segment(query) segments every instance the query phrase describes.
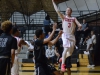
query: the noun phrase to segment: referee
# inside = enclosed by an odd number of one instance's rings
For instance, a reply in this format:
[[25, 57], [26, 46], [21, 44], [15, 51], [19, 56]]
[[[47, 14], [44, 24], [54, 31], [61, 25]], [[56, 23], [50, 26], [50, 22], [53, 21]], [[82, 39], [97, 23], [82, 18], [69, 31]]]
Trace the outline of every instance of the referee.
[[[11, 69], [11, 67], [13, 64], [15, 55], [15, 51], [17, 48], [17, 40], [11, 35], [12, 31], [12, 23], [9, 21], [4, 21], [1, 25], [1, 29], [2, 29], [4, 33], [0, 36], [0, 75], [10, 75]], [[10, 62], [12, 62], [12, 65], [11, 64]]]

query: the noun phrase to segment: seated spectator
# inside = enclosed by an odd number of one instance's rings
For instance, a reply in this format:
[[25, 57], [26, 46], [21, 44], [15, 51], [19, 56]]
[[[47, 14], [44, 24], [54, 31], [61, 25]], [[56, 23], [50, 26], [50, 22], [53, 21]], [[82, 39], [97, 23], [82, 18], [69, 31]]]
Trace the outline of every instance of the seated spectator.
[[52, 50], [52, 45], [48, 45], [48, 49], [46, 51], [46, 56], [50, 63], [54, 64], [55, 62], [55, 52], [53, 48]]
[[95, 66], [93, 60], [93, 53], [94, 55], [93, 50], [93, 45], [91, 35], [89, 35], [85, 40], [85, 41], [87, 44], [87, 48], [86, 52], [89, 52], [88, 57], [89, 63], [90, 64], [86, 66], [89, 68], [93, 68]]

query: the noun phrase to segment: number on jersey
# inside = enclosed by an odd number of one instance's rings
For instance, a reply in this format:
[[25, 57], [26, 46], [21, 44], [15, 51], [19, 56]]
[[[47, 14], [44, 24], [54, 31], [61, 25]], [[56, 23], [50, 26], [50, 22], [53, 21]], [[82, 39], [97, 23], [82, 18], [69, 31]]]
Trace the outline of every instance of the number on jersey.
[[68, 23], [68, 28], [70, 28], [71, 27], [71, 23]]

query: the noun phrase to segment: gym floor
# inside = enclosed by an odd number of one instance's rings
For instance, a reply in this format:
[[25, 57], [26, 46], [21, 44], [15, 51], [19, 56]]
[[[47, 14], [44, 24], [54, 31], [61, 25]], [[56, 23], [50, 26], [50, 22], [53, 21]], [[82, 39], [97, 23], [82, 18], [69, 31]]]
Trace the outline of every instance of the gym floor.
[[[91, 68], [83, 67], [79, 67], [71, 68], [71, 72], [72, 71], [71, 75], [100, 75], [100, 66], [96, 66], [98, 67]], [[24, 67], [26, 66], [22, 67], [19, 68], [20, 72], [19, 70], [19, 75], [35, 75], [34, 72], [34, 67], [32, 66]], [[66, 71], [64, 75], [67, 75], [67, 73]], [[56, 66], [56, 68], [57, 68], [57, 67]]]

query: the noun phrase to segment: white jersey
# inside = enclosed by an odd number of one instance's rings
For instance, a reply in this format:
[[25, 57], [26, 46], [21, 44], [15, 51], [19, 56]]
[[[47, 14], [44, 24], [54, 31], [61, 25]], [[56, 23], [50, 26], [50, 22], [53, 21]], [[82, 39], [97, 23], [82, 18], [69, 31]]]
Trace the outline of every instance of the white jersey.
[[92, 41], [95, 46], [96, 43], [96, 35], [92, 35]]
[[[11, 69], [11, 75], [19, 75], [19, 65], [18, 58], [17, 54], [20, 52], [21, 48], [18, 47], [17, 51], [16, 49], [15, 52], [16, 55], [15, 56], [14, 63]], [[17, 47], [21, 39], [18, 37], [14, 36], [17, 40]]]
[[[91, 44], [93, 44], [91, 37], [90, 39], [89, 39], [86, 41], [87, 45], [87, 50]], [[91, 46], [90, 50], [93, 50], [93, 46]]]
[[18, 48], [19, 49], [15, 50], [15, 53], [19, 53], [21, 49], [21, 47], [20, 49], [18, 45], [21, 39], [22, 38], [16, 37], [15, 38], [17, 39], [17, 44]]
[[69, 18], [66, 16], [63, 21], [62, 24], [63, 32], [67, 34], [74, 34], [76, 26], [75, 19], [76, 18], [72, 17]]

